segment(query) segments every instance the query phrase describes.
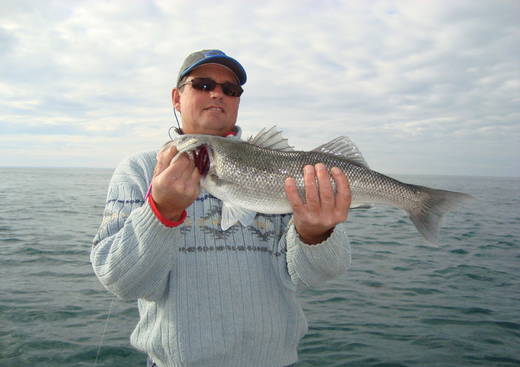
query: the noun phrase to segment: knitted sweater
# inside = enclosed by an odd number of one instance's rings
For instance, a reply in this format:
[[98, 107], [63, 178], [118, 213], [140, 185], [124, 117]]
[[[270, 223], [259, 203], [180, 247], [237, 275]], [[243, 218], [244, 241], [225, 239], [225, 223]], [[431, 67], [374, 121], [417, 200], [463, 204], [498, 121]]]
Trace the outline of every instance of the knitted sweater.
[[95, 239], [91, 254], [91, 261], [96, 275], [106, 288], [121, 298], [138, 300], [140, 319], [130, 338], [133, 346], [150, 355], [159, 367], [201, 366], [224, 367], [281, 367], [297, 361], [297, 345], [307, 330], [307, 322], [296, 297], [297, 288], [315, 286], [344, 272], [350, 262], [349, 242], [343, 224], [338, 225], [328, 239], [322, 243], [312, 246], [302, 243], [290, 221], [291, 215], [257, 215], [253, 224], [247, 227], [237, 224], [223, 232], [220, 227], [222, 202], [203, 190], [193, 204], [187, 210], [186, 220], [178, 227], [167, 227], [159, 221], [145, 198], [156, 163], [156, 151], [135, 154], [121, 163], [115, 171], [110, 183], [103, 219]]

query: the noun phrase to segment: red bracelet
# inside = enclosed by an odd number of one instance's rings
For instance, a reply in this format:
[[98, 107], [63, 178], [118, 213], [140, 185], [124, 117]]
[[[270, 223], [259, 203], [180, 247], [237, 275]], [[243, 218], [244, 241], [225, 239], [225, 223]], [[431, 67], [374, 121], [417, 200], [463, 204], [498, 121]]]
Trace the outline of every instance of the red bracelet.
[[183, 223], [187, 216], [187, 213], [184, 209], [179, 220], [175, 221], [167, 220], [169, 219], [164, 218], [157, 208], [155, 201], [154, 201], [152, 196], [151, 193], [148, 197], [148, 202], [153, 212], [157, 218], [161, 223], [167, 227], [174, 227], [178, 226]]

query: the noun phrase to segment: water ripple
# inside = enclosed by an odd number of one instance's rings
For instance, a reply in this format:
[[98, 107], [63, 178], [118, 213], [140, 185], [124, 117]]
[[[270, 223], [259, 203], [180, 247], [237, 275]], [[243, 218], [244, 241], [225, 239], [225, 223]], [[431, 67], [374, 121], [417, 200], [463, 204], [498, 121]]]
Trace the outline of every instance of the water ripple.
[[[518, 271], [520, 252], [519, 179], [414, 176], [404, 181], [433, 186], [467, 190], [479, 197], [479, 201], [450, 214], [441, 229], [441, 245], [437, 247], [424, 243], [403, 211], [383, 207], [351, 213], [348, 224], [353, 253], [352, 267], [348, 273], [317, 289], [301, 291], [300, 299], [309, 321], [309, 332], [301, 342], [298, 367], [451, 366], [518, 366], [520, 338]], [[15, 194], [1, 197], [0, 218], [0, 266], [3, 271], [0, 292], [0, 365], [50, 367], [93, 366], [112, 296], [96, 280], [89, 263], [89, 254], [92, 238], [100, 222], [111, 172], [100, 170], [50, 170], [1, 170], [2, 177], [9, 177], [0, 183], [0, 196], [6, 189]], [[115, 300], [98, 366], [120, 367], [144, 365], [144, 355], [129, 346], [129, 336], [139, 317], [135, 302]], [[47, 188], [48, 203], [41, 202], [34, 185]], [[34, 203], [34, 207], [24, 207], [16, 195]], [[88, 195], [77, 195], [79, 187], [89, 187]]]

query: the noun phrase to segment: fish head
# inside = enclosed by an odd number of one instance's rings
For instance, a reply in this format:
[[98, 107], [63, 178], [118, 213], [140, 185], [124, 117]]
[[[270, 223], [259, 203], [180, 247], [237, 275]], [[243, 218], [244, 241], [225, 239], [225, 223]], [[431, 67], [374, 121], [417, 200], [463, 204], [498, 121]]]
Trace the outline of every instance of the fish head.
[[187, 153], [188, 155], [193, 161], [199, 172], [203, 177], [207, 175], [211, 167], [213, 150], [211, 149], [212, 143], [211, 137], [206, 135], [181, 135], [173, 138], [172, 143], [178, 149], [178, 154]]

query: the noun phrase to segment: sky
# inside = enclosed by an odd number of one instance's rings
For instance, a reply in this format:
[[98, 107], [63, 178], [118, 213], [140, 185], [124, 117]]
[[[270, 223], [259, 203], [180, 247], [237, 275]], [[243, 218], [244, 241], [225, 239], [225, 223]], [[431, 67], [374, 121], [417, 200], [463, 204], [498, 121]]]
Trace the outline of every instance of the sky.
[[298, 150], [310, 150], [338, 136], [348, 136], [355, 142], [372, 169], [387, 174], [418, 174], [488, 176], [520, 176], [520, 0], [421, 0], [401, 1], [265, 0], [259, 1], [103, 0], [2, 0], [0, 7], [0, 166], [37, 167], [115, 167], [123, 158], [138, 151], [158, 149], [168, 138], [168, 128], [175, 124], [170, 96], [180, 65], [188, 54], [199, 49], [218, 48], [240, 61], [249, 75], [241, 98], [238, 122], [246, 137], [275, 124]]

